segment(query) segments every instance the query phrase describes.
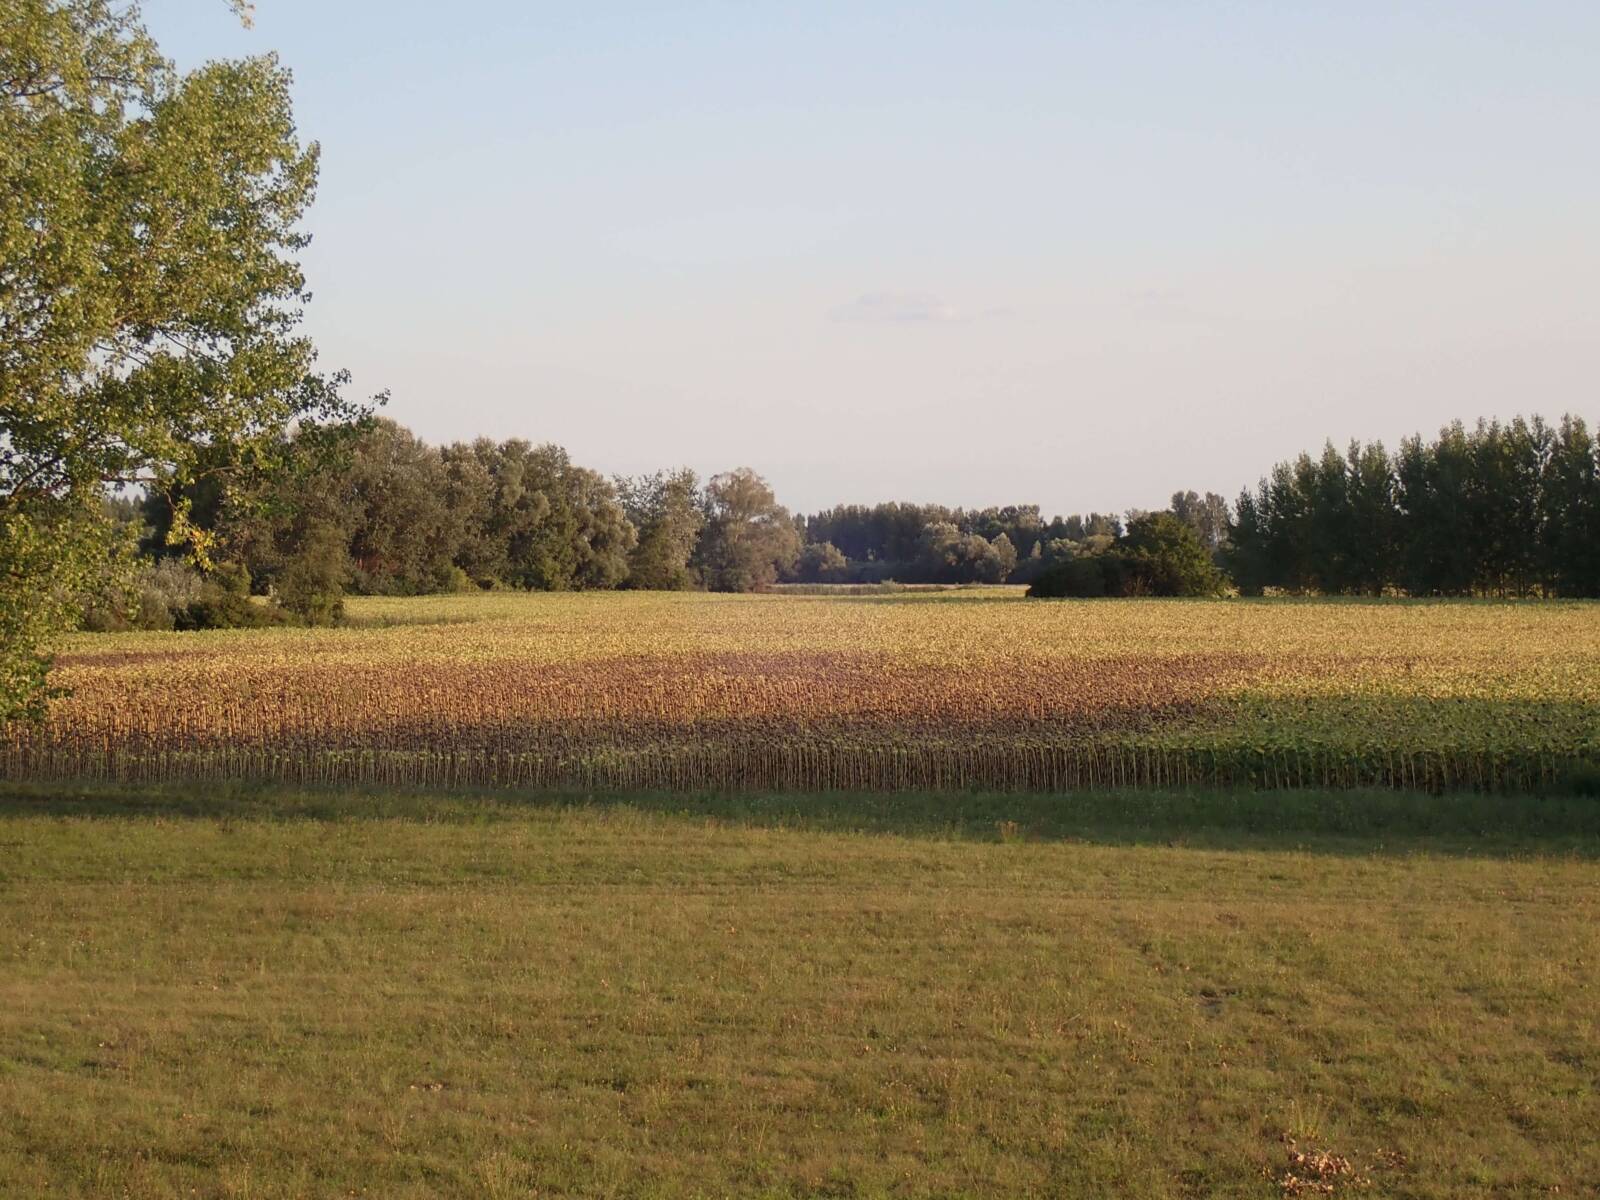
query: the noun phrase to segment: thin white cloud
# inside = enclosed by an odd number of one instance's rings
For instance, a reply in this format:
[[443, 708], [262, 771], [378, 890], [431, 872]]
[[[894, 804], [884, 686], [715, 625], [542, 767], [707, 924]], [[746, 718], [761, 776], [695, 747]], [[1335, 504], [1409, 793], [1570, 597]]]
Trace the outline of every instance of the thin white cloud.
[[1135, 320], [1180, 324], [1214, 324], [1219, 319], [1214, 315], [1192, 304], [1183, 292], [1170, 289], [1153, 288], [1128, 293], [1129, 312]]
[[834, 320], [848, 322], [902, 323], [951, 322], [963, 319], [966, 315], [958, 309], [934, 296], [921, 293], [875, 292], [862, 295], [852, 302], [833, 309], [831, 315]]

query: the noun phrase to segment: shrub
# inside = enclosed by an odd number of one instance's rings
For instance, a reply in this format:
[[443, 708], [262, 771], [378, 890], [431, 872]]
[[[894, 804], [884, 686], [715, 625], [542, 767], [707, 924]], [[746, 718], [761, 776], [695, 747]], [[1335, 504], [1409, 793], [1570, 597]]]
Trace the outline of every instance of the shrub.
[[1226, 579], [1214, 564], [1209, 551], [1192, 526], [1168, 511], [1140, 516], [1130, 521], [1127, 532], [1118, 544], [1131, 576], [1143, 590], [1138, 594], [1199, 597], [1220, 595], [1226, 588]]
[[830, 542], [809, 543], [802, 549], [792, 573], [798, 581], [806, 583], [836, 583], [844, 581], [848, 576], [850, 564], [844, 555]]
[[110, 588], [93, 598], [86, 607], [81, 628], [93, 632], [114, 632], [130, 630], [171, 630], [180, 626], [189, 608], [203, 602], [214, 585], [193, 567], [177, 559], [165, 559], [158, 562], [139, 564], [125, 586]]
[[199, 592], [187, 604], [173, 611], [174, 628], [185, 631], [266, 626], [287, 623], [288, 615], [267, 605], [255, 603], [251, 597], [251, 577], [243, 564], [223, 563], [201, 578]]
[[288, 561], [276, 580], [274, 597], [282, 608], [310, 625], [331, 625], [343, 616], [343, 589], [350, 570], [345, 540], [338, 529], [323, 521], [309, 526], [297, 553]]
[[1027, 595], [1031, 597], [1060, 598], [1089, 598], [1102, 597], [1108, 594], [1107, 579], [1111, 564], [1107, 554], [1097, 554], [1064, 560], [1045, 570], [1028, 589]]
[[1130, 520], [1127, 533], [1106, 548], [1064, 560], [1044, 571], [1028, 590], [1029, 597], [1041, 597], [1216, 596], [1225, 589], [1226, 581], [1193, 529], [1166, 511]]
[[458, 594], [474, 592], [480, 590], [478, 586], [464, 569], [453, 563], [444, 563], [435, 567], [432, 573], [432, 591], [437, 594]]

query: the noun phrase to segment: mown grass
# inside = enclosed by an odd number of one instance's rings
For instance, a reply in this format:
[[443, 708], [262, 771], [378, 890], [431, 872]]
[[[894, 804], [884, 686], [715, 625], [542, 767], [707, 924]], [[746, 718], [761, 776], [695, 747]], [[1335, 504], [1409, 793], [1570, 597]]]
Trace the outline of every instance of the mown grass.
[[726, 797], [58, 790], [33, 787], [0, 792], [0, 1196], [1106, 1196], [1278, 1196], [1312, 1182], [1342, 1196], [1588, 1195], [1600, 1184], [1600, 806], [1593, 799], [1345, 793]]

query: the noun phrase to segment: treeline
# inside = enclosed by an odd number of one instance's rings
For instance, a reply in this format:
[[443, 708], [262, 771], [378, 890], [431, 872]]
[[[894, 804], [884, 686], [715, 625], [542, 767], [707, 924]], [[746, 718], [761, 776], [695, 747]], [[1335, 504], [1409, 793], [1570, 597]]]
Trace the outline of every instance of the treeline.
[[1553, 428], [1538, 418], [1448, 426], [1435, 440], [1407, 439], [1392, 455], [1379, 443], [1353, 443], [1344, 454], [1329, 444], [1318, 459], [1307, 455], [1278, 465], [1255, 489], [1242, 493], [1220, 559], [1245, 595], [1276, 589], [1297, 593], [1600, 597], [1600, 467], [1595, 440], [1582, 420], [1568, 416]]
[[[284, 456], [302, 465], [256, 488], [231, 464], [218, 464], [172, 494], [152, 492], [139, 501], [112, 505], [128, 526], [139, 526], [139, 549], [149, 563], [142, 578], [137, 623], [181, 627], [204, 624], [239, 613], [227, 600], [242, 589], [272, 596], [287, 616], [319, 624], [337, 618], [343, 593], [406, 595], [503, 588], [559, 591], [610, 588], [756, 590], [793, 576], [803, 548], [803, 524], [778, 503], [766, 481], [744, 468], [701, 481], [688, 469], [614, 480], [573, 463], [562, 448], [514, 439], [430, 446], [393, 421], [377, 420], [364, 427], [334, 454], [318, 445]], [[211, 561], [198, 581], [176, 567], [197, 537]], [[116, 625], [116, 603], [106, 602], [91, 614], [90, 625]]]
[[[1600, 596], [1600, 449], [1582, 421], [1568, 416], [1554, 428], [1537, 419], [1447, 427], [1436, 440], [1409, 439], [1392, 455], [1376, 442], [1281, 463], [1233, 506], [1214, 493], [1177, 492], [1164, 512], [1045, 517], [1036, 504], [970, 509], [921, 504], [842, 505], [806, 517], [790, 513], [758, 474], [741, 468], [702, 481], [689, 469], [613, 479], [574, 464], [562, 448], [514, 439], [430, 446], [393, 421], [372, 420], [332, 452], [322, 443], [288, 447], [296, 471], [271, 473], [260, 485], [220, 462], [177, 491], [112, 504], [147, 558], [132, 622], [153, 627], [198, 627], [289, 619], [321, 623], [338, 618], [342, 594], [421, 594], [498, 588], [568, 590], [612, 588], [758, 590], [780, 583], [1029, 583], [1037, 595], [1205, 595], [1236, 587], [1243, 593]], [[87, 616], [92, 627], [116, 627], [130, 620], [117, 598], [101, 598]], [[203, 548], [206, 570], [194, 571], [181, 544]], [[251, 604], [251, 593], [270, 595], [273, 605]]]
[[[561, 591], [610, 588], [759, 590], [777, 583], [990, 583], [1031, 580], [1058, 560], [1106, 547], [1123, 531], [1119, 518], [1104, 514], [1045, 519], [1034, 505], [968, 511], [932, 505], [843, 506], [808, 518], [790, 513], [760, 476], [746, 467], [701, 480], [688, 468], [613, 479], [573, 463], [562, 448], [514, 439], [431, 446], [391, 420], [372, 420], [333, 450], [322, 442], [290, 447], [279, 458], [298, 465], [254, 483], [230, 462], [207, 464], [177, 491], [111, 503], [147, 559], [131, 619], [116, 597], [97, 598], [86, 623], [107, 629], [127, 623], [182, 628], [291, 619], [322, 623], [338, 618], [344, 593], [407, 595], [503, 588]], [[186, 569], [196, 537], [208, 554], [206, 571]], [[272, 596], [272, 606], [248, 605], [250, 592]]]
[[891, 579], [906, 583], [1029, 582], [1053, 563], [1102, 540], [1107, 544], [1123, 532], [1120, 518], [1098, 513], [1045, 519], [1038, 505], [1003, 506], [976, 510], [891, 502], [868, 506], [846, 504], [805, 518], [806, 547], [799, 571], [805, 582], [873, 583]]

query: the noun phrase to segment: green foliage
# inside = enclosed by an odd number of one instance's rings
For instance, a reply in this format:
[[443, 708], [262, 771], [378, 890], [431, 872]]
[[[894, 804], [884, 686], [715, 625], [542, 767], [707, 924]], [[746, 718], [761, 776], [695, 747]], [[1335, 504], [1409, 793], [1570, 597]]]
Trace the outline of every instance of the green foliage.
[[[271, 57], [212, 62], [187, 75], [173, 70], [139, 22], [137, 9], [97, 0], [8, 0], [0, 6], [0, 364], [0, 622], [0, 714], [38, 713], [49, 640], [75, 615], [112, 553], [107, 523], [88, 516], [108, 483], [147, 482], [166, 491], [220, 446], [242, 468], [269, 468], [288, 424], [341, 424], [359, 411], [338, 396], [339, 382], [315, 374], [313, 345], [296, 331], [306, 293], [295, 255], [307, 242], [297, 225], [313, 194], [318, 150], [299, 144], [291, 114], [288, 73]], [[204, 560], [210, 548], [178, 506], [169, 531]]]
[[704, 499], [706, 524], [697, 549], [697, 565], [706, 586], [715, 591], [745, 592], [765, 589], [793, 567], [802, 549], [802, 536], [787, 510], [779, 505], [767, 481], [747, 467], [712, 477], [707, 486]]
[[501, 443], [482, 438], [470, 444], [454, 444], [441, 451], [444, 474], [444, 499], [460, 524], [454, 562], [479, 583], [558, 591], [616, 586], [625, 578], [636, 535], [611, 484], [598, 474], [572, 464], [565, 451], [553, 445], [535, 446], [517, 438]]
[[442, 565], [434, 572], [431, 591], [442, 594], [456, 594], [467, 593], [477, 590], [474, 583], [463, 569], [451, 563]]
[[51, 660], [46, 649], [51, 638], [75, 619], [82, 597], [104, 587], [109, 563], [107, 548], [113, 544], [101, 511], [71, 501], [37, 497], [28, 503], [0, 504], [0, 722], [18, 719], [35, 720], [42, 716], [50, 694], [45, 683]]
[[1036, 598], [1099, 598], [1108, 595], [1120, 595], [1121, 561], [1117, 556], [1105, 553], [1098, 553], [1065, 559], [1041, 574], [1029, 587], [1027, 595]]
[[1192, 528], [1210, 553], [1217, 554], [1227, 542], [1230, 512], [1226, 498], [1208, 491], [1203, 497], [1192, 490], [1173, 493], [1169, 509], [1176, 517]]
[[626, 587], [656, 590], [682, 590], [694, 586], [695, 576], [690, 564], [705, 518], [695, 472], [685, 469], [616, 480], [617, 495], [626, 515], [637, 531], [637, 542], [629, 557]]
[[1380, 444], [1353, 443], [1343, 456], [1329, 445], [1318, 460], [1304, 454], [1292, 463], [1279, 463], [1257, 488], [1241, 495], [1224, 560], [1246, 595], [1272, 588], [1293, 592], [1378, 594], [1395, 588], [1417, 596], [1600, 596], [1600, 455], [1583, 421], [1569, 416], [1554, 430], [1539, 419], [1448, 425], [1433, 442], [1410, 437], [1393, 456]]
[[1600, 799], [1600, 765], [1588, 764], [1570, 769], [1563, 778], [1557, 790], [1562, 793], [1579, 797]]
[[991, 541], [976, 533], [963, 533], [953, 522], [938, 522], [926, 526], [919, 541], [915, 572], [911, 577], [920, 582], [940, 582], [945, 583], [976, 582], [997, 583], [1005, 581], [1017, 565], [1016, 551], [1006, 534], [1000, 533]]
[[1570, 597], [1600, 597], [1600, 445], [1580, 418], [1565, 417], [1550, 439], [1539, 481], [1539, 567], [1547, 589], [1554, 595]]
[[[1027, 583], [1053, 562], [1067, 556], [1065, 547], [1082, 545], [1088, 538], [1119, 535], [1122, 526], [1115, 517], [1097, 513], [1044, 519], [1038, 505], [1008, 505], [977, 510], [892, 502], [868, 506], [842, 505], [805, 518], [807, 541], [833, 544], [850, 564], [844, 578], [852, 582], [872, 582], [890, 578], [919, 582], [994, 582], [996, 561], [1014, 560], [1004, 579]], [[991, 545], [993, 554], [966, 540], [969, 535]], [[954, 527], [956, 538], [943, 529], [929, 536], [928, 529], [938, 526]], [[997, 541], [1003, 537], [1010, 548], [1010, 555]]]
[[1135, 517], [1117, 546], [1124, 563], [1131, 594], [1192, 597], [1217, 596], [1225, 590], [1227, 581], [1211, 560], [1210, 552], [1192, 526], [1168, 511]]
[[131, 629], [152, 630], [170, 630], [176, 627], [175, 615], [200, 598], [203, 581], [201, 574], [191, 566], [172, 558], [153, 563], [140, 563], [129, 579], [117, 581], [117, 586], [104, 589], [89, 599], [82, 618], [83, 630], [98, 632], [113, 632]]
[[1126, 533], [1105, 549], [1073, 556], [1045, 571], [1027, 590], [1032, 597], [1091, 597], [1112, 596], [1203, 597], [1220, 595], [1228, 584], [1193, 525], [1168, 512], [1139, 515], [1130, 520]]
[[409, 430], [389, 420], [379, 420], [352, 441], [348, 467], [335, 461], [315, 479], [320, 517], [346, 533], [354, 583], [364, 592], [411, 594], [434, 590], [445, 580], [445, 590], [456, 590], [452, 557], [466, 515], [445, 504], [444, 468], [440, 451], [418, 440]]
[[845, 556], [830, 542], [813, 542], [803, 548], [795, 566], [794, 575], [798, 581], [806, 583], [840, 583], [848, 577], [849, 563]]
[[343, 616], [343, 591], [350, 569], [345, 538], [335, 525], [323, 521], [314, 521], [305, 530], [298, 547], [279, 575], [275, 587], [275, 599], [288, 612], [310, 625], [331, 625]]
[[239, 563], [219, 565], [201, 579], [198, 595], [188, 603], [174, 610], [174, 628], [181, 630], [248, 628], [288, 624], [292, 615], [283, 607], [257, 603], [251, 598], [252, 582], [247, 570]]
[[572, 464], [561, 448], [516, 440], [431, 447], [391, 420], [373, 420], [355, 428], [337, 444], [323, 440], [301, 452], [299, 434], [291, 441], [299, 470], [278, 476], [258, 494], [235, 488], [206, 510], [220, 545], [249, 566], [258, 582], [274, 590], [314, 524], [337, 530], [349, 559], [348, 583], [361, 593], [401, 595], [460, 591], [478, 585], [563, 590], [616, 586], [626, 577], [636, 536], [611, 484], [598, 474]]
[[128, 580], [119, 579], [92, 598], [82, 618], [82, 628], [93, 632], [119, 632], [133, 629], [151, 631], [182, 631], [263, 627], [290, 623], [294, 616], [282, 607], [252, 600], [250, 574], [240, 563], [225, 563], [203, 572], [174, 556], [138, 565]]

